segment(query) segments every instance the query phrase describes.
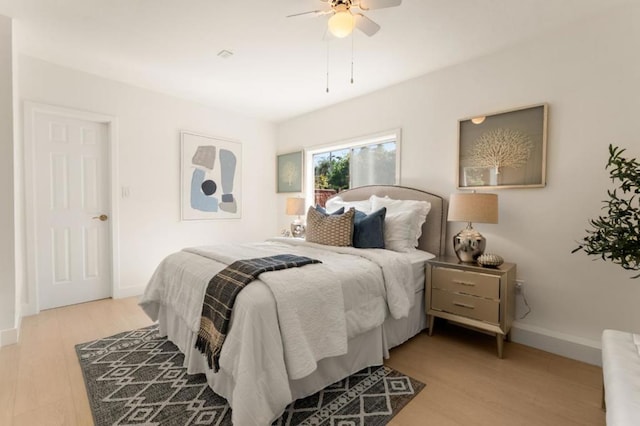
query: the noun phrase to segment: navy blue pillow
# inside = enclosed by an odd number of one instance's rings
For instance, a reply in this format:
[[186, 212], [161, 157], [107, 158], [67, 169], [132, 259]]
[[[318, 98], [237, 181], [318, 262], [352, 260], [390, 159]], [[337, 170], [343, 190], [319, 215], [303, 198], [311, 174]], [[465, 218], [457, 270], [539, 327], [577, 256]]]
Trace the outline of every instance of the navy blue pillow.
[[328, 213], [326, 209], [318, 204], [315, 207], [316, 211], [317, 211], [324, 214], [325, 215], [340, 215], [344, 214], [345, 209], [342, 207], [335, 211], [331, 213]]
[[384, 248], [384, 222], [386, 214], [386, 207], [382, 207], [382, 208], [368, 215], [366, 213], [356, 210], [354, 221], [353, 246], [357, 248]]

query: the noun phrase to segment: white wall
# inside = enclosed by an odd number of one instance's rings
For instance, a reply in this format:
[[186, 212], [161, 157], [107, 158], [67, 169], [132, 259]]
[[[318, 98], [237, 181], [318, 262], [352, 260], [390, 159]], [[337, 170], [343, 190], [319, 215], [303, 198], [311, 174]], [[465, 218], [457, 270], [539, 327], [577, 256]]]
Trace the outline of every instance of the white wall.
[[16, 324], [15, 319], [15, 260], [14, 251], [15, 247], [14, 228], [14, 173], [13, 160], [14, 156], [13, 137], [13, 106], [12, 89], [13, 83], [12, 22], [10, 18], [0, 16], [0, 192], [2, 199], [0, 206], [0, 346], [14, 340]]
[[[24, 200], [24, 151], [22, 139], [22, 134], [20, 108], [20, 101], [18, 79], [18, 53], [16, 36], [14, 36], [13, 41], [12, 63], [13, 67], [13, 136], [14, 156], [13, 160], [14, 176], [14, 228], [15, 248], [14, 252], [15, 258], [15, 320], [16, 328], [15, 339], [17, 342], [22, 316], [21, 306], [22, 294], [22, 290], [26, 285], [26, 248], [25, 244], [26, 238]], [[15, 24], [14, 26], [14, 35], [15, 35]]]
[[[627, 147], [630, 156], [640, 157], [637, 116], [640, 111], [640, 5], [622, 8], [504, 51], [430, 74], [381, 91], [282, 123], [278, 128], [278, 151], [283, 152], [333, 142], [397, 127], [402, 127], [401, 184], [446, 196], [456, 191], [457, 119], [544, 102], [550, 104], [546, 188], [499, 190], [500, 221], [498, 225], [476, 225], [488, 240], [487, 250], [518, 264], [518, 278], [524, 280], [527, 299], [534, 310], [514, 329], [514, 338], [542, 348], [594, 363], [599, 363], [599, 338], [604, 327], [640, 331], [640, 280], [630, 280], [630, 273], [615, 265], [570, 252], [584, 233], [588, 219], [598, 214], [610, 183], [604, 168], [608, 155], [607, 146], [612, 143]], [[449, 224], [448, 239], [464, 224]], [[280, 215], [278, 224], [281, 228], [290, 222], [290, 218]], [[522, 301], [518, 300], [518, 315], [523, 312]]]
[[[112, 214], [119, 216], [120, 294], [140, 294], [159, 262], [167, 255], [184, 247], [238, 241], [263, 240], [276, 232], [276, 214], [271, 207], [275, 199], [275, 129], [272, 124], [141, 89], [55, 65], [31, 57], [19, 56], [19, 87], [21, 100], [48, 104], [113, 116], [118, 120], [118, 186], [130, 187], [130, 196], [119, 200]], [[184, 129], [219, 137], [241, 141], [243, 145], [242, 196], [242, 218], [238, 220], [180, 222], [180, 150], [179, 131]], [[24, 303], [33, 304], [32, 288], [24, 294]]]

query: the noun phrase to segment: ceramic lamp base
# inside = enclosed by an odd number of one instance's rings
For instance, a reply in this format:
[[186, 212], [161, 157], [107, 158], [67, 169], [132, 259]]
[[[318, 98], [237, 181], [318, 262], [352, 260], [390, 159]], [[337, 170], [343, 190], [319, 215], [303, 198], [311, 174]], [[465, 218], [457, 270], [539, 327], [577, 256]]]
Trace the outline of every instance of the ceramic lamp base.
[[466, 229], [464, 229], [454, 236], [453, 241], [454, 251], [461, 262], [470, 263], [475, 263], [478, 257], [483, 254], [486, 246], [486, 239], [477, 231], [469, 225]]

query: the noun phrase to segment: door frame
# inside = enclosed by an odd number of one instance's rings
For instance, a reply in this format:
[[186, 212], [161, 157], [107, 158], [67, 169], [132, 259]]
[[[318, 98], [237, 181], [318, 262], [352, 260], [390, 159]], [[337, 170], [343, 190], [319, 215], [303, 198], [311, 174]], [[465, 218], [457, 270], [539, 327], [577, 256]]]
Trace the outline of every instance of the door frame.
[[62, 117], [106, 124], [107, 128], [107, 140], [108, 146], [107, 153], [106, 181], [108, 185], [110, 218], [108, 232], [108, 237], [111, 247], [110, 257], [111, 283], [111, 297], [119, 297], [120, 283], [118, 217], [119, 208], [118, 175], [118, 122], [116, 117], [108, 115], [29, 101], [24, 101], [24, 141], [25, 215], [26, 251], [31, 254], [26, 257], [26, 270], [27, 296], [26, 301], [23, 293], [21, 312], [23, 316], [36, 314], [40, 312], [39, 294], [39, 280], [37, 266], [37, 243], [38, 239], [36, 223], [36, 201], [35, 172], [36, 144], [34, 138], [35, 113], [43, 113], [57, 115]]

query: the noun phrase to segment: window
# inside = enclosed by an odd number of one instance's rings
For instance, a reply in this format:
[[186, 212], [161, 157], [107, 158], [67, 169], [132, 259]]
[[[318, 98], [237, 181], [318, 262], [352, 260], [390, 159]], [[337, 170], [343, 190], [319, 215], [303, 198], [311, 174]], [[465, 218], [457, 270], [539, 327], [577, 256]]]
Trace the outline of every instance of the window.
[[327, 198], [343, 190], [368, 185], [393, 185], [399, 183], [400, 129], [394, 131], [307, 150], [307, 188], [313, 188], [313, 193], [309, 195], [314, 205], [319, 204], [323, 206]]

